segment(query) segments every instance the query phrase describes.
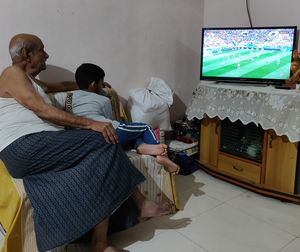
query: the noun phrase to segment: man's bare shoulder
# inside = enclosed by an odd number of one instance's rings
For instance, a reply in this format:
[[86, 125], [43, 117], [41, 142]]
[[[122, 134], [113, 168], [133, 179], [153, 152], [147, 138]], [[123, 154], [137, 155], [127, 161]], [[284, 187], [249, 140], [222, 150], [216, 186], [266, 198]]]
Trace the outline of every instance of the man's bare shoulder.
[[9, 94], [11, 90], [18, 88], [18, 83], [26, 82], [28, 80], [28, 76], [25, 73], [20, 67], [12, 65], [3, 70], [2, 74], [0, 76], [0, 97], [12, 97]]
[[7, 88], [9, 85], [11, 81], [10, 82], [11, 77], [9, 76], [12, 76], [15, 70], [14, 71], [14, 67], [10, 66], [3, 70], [3, 71], [0, 76], [0, 97], [10, 97], [7, 92]]
[[19, 67], [15, 65], [11, 65], [13, 66], [10, 66], [4, 69], [1, 75], [1, 77], [8, 77], [21, 76], [25, 77], [26, 75], [24, 71]]
[[22, 81], [27, 80], [28, 78], [28, 77], [25, 73], [20, 67], [12, 65], [3, 70], [3, 71], [0, 77], [0, 85], [2, 85], [6, 86], [11, 84], [11, 82]]

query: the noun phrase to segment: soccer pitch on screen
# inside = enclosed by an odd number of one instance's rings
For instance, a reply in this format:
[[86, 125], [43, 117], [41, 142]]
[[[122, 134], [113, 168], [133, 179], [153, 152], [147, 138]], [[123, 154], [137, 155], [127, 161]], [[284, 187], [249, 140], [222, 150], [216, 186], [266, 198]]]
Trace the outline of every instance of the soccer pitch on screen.
[[249, 48], [204, 48], [202, 66], [202, 76], [207, 77], [215, 77], [261, 79], [288, 79], [290, 75], [290, 69], [292, 53], [292, 49], [287, 47], [279, 49], [278, 48], [274, 49], [268, 48], [269, 49], [259, 48]]

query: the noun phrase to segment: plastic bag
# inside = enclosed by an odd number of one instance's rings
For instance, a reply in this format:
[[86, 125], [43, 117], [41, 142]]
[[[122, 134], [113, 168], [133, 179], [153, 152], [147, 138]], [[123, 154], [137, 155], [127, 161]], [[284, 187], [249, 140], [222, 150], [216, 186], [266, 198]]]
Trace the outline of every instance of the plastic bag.
[[170, 115], [169, 108], [173, 102], [173, 92], [163, 80], [158, 78], [152, 77], [149, 84], [147, 88], [138, 88], [129, 90], [128, 107], [131, 115], [132, 121], [139, 122], [143, 122], [148, 124], [153, 128], [159, 128], [163, 130], [171, 130], [172, 128], [170, 122]]
[[147, 88], [152, 93], [156, 95], [166, 102], [169, 107], [173, 104], [173, 92], [170, 88], [163, 80], [158, 78], [152, 77], [150, 80], [150, 82]]

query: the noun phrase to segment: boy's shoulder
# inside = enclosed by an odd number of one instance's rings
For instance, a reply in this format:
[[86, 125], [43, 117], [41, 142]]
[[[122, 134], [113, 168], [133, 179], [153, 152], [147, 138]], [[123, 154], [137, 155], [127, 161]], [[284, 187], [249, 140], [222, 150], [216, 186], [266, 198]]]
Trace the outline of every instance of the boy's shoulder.
[[74, 103], [83, 102], [92, 103], [90, 102], [102, 103], [100, 104], [110, 103], [110, 99], [108, 97], [96, 94], [91, 92], [80, 90], [74, 90], [76, 91], [72, 91], [73, 95], [73, 99], [72, 97]]

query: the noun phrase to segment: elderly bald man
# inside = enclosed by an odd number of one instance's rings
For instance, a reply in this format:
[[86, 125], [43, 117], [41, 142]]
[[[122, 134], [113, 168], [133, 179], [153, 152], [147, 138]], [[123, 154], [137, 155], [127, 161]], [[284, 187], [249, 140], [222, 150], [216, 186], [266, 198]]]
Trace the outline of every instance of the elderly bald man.
[[[68, 113], [53, 107], [43, 88], [55, 90], [55, 86], [40, 85], [35, 78], [41, 71], [46, 69], [46, 61], [49, 57], [44, 48], [44, 44], [37, 36], [30, 34], [17, 34], [10, 40], [9, 49], [12, 60], [12, 66], [7, 67], [0, 76], [0, 158], [5, 164], [10, 174], [15, 178], [23, 178], [25, 188], [34, 209], [34, 217], [38, 249], [42, 252], [70, 242], [78, 238], [88, 231], [94, 228], [92, 251], [125, 251], [108, 245], [107, 238], [108, 217], [136, 190], [136, 186], [144, 180], [144, 176], [133, 166], [119, 144], [114, 129], [110, 123], [96, 121]], [[79, 129], [69, 130], [64, 130], [64, 125]]]

